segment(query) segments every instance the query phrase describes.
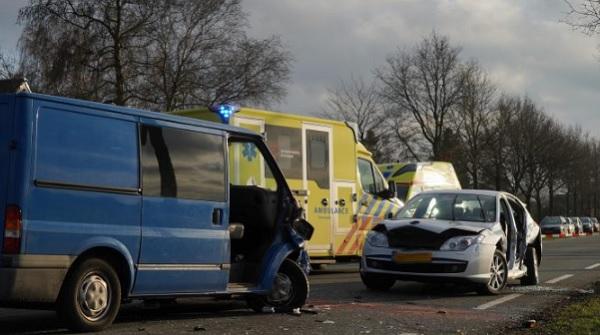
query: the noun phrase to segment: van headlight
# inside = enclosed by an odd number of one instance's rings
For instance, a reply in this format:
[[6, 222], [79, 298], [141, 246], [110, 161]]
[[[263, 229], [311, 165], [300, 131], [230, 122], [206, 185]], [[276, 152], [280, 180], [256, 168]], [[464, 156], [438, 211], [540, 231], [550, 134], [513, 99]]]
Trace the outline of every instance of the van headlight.
[[474, 235], [470, 236], [459, 236], [453, 237], [447, 240], [440, 248], [440, 250], [445, 251], [463, 251], [475, 244], [479, 243], [484, 239], [484, 235]]
[[367, 243], [374, 247], [389, 247], [389, 245], [387, 235], [381, 232], [371, 230], [371, 231], [368, 232], [366, 239]]

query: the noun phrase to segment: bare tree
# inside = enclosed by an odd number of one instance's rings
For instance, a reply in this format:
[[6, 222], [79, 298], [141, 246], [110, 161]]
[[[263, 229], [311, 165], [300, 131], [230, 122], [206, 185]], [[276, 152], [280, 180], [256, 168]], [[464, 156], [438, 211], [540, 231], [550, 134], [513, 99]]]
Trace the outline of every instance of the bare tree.
[[72, 71], [75, 67], [85, 69], [78, 81], [94, 80], [100, 82], [92, 89], [105, 90], [105, 95], [111, 97], [113, 102], [118, 105], [125, 105], [132, 97], [131, 93], [136, 73], [135, 64], [136, 54], [145, 47], [139, 43], [139, 36], [153, 23], [160, 8], [158, 1], [125, 0], [31, 0], [30, 4], [19, 12], [19, 20], [26, 26], [21, 45], [29, 57], [43, 59], [50, 57], [56, 60], [50, 64], [40, 63], [42, 67], [50, 65], [51, 69], [47, 72], [57, 74], [49, 79], [55, 81], [71, 75], [68, 71]]
[[9, 79], [19, 75], [18, 65], [17, 58], [14, 56], [7, 54], [4, 50], [0, 48], [0, 79]]
[[206, 0], [200, 1], [162, 0], [32, 0], [30, 5], [20, 10], [19, 18], [25, 27], [20, 42], [25, 69], [37, 91], [103, 101], [110, 100], [116, 104], [149, 107], [166, 110], [225, 101], [266, 103], [279, 100], [285, 95], [285, 84], [289, 79], [291, 57], [277, 37], [262, 39], [248, 38], [245, 33], [246, 15], [241, 9], [240, 0]]
[[479, 188], [480, 184], [484, 157], [486, 148], [491, 142], [491, 138], [486, 136], [494, 125], [494, 118], [496, 110], [493, 105], [496, 89], [484, 71], [476, 63], [472, 63], [464, 68], [464, 79], [462, 93], [458, 102], [455, 106], [454, 113], [451, 123], [455, 125], [456, 133], [459, 137], [463, 160], [461, 166], [467, 174], [472, 188]]
[[576, 29], [580, 30], [586, 34], [590, 35], [597, 34], [600, 30], [600, 0], [584, 0], [576, 4], [569, 0], [563, 0], [569, 8], [567, 15], [563, 21]]
[[146, 55], [148, 77], [140, 83], [143, 89], [139, 99], [146, 104], [170, 111], [175, 109], [198, 105], [204, 106], [226, 101], [267, 103], [273, 100], [277, 101], [285, 95], [285, 84], [289, 79], [291, 57], [277, 37], [260, 40], [248, 39], [243, 30], [246, 26], [245, 15], [242, 11], [239, 0], [218, 0], [196, 1], [172, 0], [171, 4], [148, 33], [149, 44]]
[[388, 57], [386, 65], [376, 70], [378, 77], [382, 84], [382, 97], [395, 108], [397, 118], [408, 117], [413, 119], [424, 137], [431, 147], [431, 158], [435, 160], [442, 156], [444, 134], [452, 109], [460, 99], [463, 81], [463, 74], [461, 63], [459, 59], [460, 48], [451, 45], [448, 38], [434, 32], [410, 51], [400, 51]]

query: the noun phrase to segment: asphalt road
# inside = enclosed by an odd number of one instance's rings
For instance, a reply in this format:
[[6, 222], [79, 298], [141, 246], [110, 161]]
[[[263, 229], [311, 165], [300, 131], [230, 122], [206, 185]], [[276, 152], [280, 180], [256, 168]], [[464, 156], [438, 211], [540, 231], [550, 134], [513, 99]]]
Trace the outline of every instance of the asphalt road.
[[[582, 237], [544, 241], [544, 251], [540, 272], [542, 284], [531, 287], [521, 287], [517, 282], [513, 283], [499, 296], [479, 296], [470, 291], [468, 287], [399, 282], [387, 293], [367, 291], [360, 281], [355, 264], [336, 265], [311, 275], [311, 297], [307, 307], [312, 313], [305, 312], [299, 316], [283, 314], [256, 314], [245, 308], [243, 303], [235, 301], [210, 301], [203, 299], [187, 299], [168, 306], [144, 306], [135, 303], [124, 307], [115, 323], [105, 334], [169, 334], [202, 333], [229, 334], [455, 334], [501, 334], [508, 327], [518, 325], [539, 311], [562, 303], [575, 293], [585, 293], [600, 277], [600, 236]], [[5, 309], [0, 309], [0, 333], [38, 334], [58, 334], [67, 333], [57, 320], [54, 312]]]

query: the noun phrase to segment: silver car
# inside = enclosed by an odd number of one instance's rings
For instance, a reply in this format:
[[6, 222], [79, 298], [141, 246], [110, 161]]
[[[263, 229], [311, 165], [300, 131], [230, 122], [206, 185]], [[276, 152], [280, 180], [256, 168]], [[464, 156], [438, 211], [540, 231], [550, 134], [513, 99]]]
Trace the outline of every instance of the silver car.
[[522, 285], [535, 285], [539, 282], [538, 269], [542, 253], [541, 231], [538, 225], [532, 218], [521, 201], [513, 195], [504, 192], [473, 190], [455, 191], [431, 191], [422, 193], [411, 199], [394, 219], [386, 220], [376, 226], [368, 233], [362, 254], [360, 272], [363, 283], [370, 289], [387, 290], [398, 280], [457, 282], [466, 282], [474, 284], [478, 292], [484, 294], [498, 294], [505, 286], [508, 280], [520, 279]]

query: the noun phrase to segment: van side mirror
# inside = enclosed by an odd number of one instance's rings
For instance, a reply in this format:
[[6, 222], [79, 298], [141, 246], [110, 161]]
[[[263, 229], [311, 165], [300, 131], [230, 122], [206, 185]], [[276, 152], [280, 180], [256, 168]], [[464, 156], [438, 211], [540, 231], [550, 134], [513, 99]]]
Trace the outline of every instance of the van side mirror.
[[389, 181], [388, 184], [388, 190], [390, 193], [391, 194], [390, 198], [392, 198], [396, 196], [397, 189], [396, 187], [396, 183], [393, 181]]

